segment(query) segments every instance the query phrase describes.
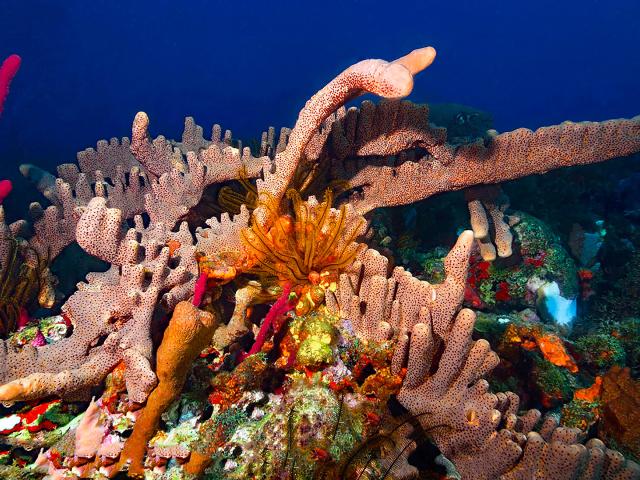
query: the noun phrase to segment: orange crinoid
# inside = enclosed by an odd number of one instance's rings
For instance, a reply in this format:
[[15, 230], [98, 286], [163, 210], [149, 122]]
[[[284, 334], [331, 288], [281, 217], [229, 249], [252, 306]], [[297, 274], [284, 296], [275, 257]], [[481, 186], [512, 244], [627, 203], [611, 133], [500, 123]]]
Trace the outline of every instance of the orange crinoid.
[[347, 210], [344, 205], [338, 210], [330, 208], [333, 198], [331, 190], [326, 191], [324, 201], [319, 204], [313, 196], [304, 202], [296, 190], [288, 190], [287, 197], [290, 201], [292, 214], [281, 214], [273, 199], [262, 197], [259, 203], [267, 208], [273, 220], [269, 226], [264, 226], [254, 218], [250, 227], [242, 231], [241, 237], [246, 250], [254, 265], [253, 272], [258, 274], [276, 278], [281, 283], [290, 282], [292, 286], [299, 285], [326, 285], [336, 281], [338, 273], [353, 262], [360, 248], [365, 246], [354, 242], [361, 233], [364, 220], [360, 216], [354, 221], [347, 221]]

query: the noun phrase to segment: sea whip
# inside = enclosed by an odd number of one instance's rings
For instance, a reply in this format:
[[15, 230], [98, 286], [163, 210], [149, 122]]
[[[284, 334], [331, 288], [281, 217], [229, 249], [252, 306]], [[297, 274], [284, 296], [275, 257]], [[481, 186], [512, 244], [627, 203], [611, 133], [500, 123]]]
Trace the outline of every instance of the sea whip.
[[9, 91], [9, 87], [21, 64], [21, 57], [16, 54], [11, 55], [4, 61], [0, 67], [0, 115], [2, 112], [4, 103]]
[[207, 281], [208, 277], [206, 273], [201, 273], [198, 278], [195, 285], [194, 289], [194, 293], [192, 303], [194, 306], [199, 307], [202, 301], [204, 294], [206, 290]]
[[[21, 64], [21, 57], [15, 54], [9, 56], [2, 64], [0, 67], [0, 116], [2, 112], [4, 103], [9, 91], [9, 87]], [[0, 180], [0, 204], [2, 204], [3, 200], [8, 196], [12, 189], [12, 183], [8, 180]]]
[[0, 203], [1, 205], [5, 198], [9, 195], [12, 190], [12, 182], [9, 180], [0, 180]]
[[272, 306], [265, 317], [259, 331], [254, 343], [248, 353], [242, 356], [241, 360], [250, 355], [260, 352], [263, 346], [275, 320], [292, 309], [291, 301], [289, 297], [291, 291], [291, 287], [290, 283], [286, 283], [283, 287], [282, 294]]

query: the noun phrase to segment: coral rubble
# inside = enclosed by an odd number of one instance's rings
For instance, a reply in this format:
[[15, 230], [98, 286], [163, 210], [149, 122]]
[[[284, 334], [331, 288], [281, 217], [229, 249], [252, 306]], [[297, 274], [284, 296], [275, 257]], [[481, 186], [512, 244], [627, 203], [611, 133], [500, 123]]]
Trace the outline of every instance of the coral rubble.
[[[498, 183], [562, 167], [595, 163], [640, 151], [640, 118], [564, 124], [545, 128], [467, 137], [461, 127], [449, 141], [447, 129], [429, 124], [429, 107], [401, 100], [412, 91], [413, 77], [434, 62], [435, 50], [427, 46], [392, 62], [367, 59], [346, 69], [306, 102], [292, 130], [266, 131], [254, 152], [215, 124], [210, 141], [189, 117], [180, 142], [149, 135], [149, 117], [142, 111], [133, 120], [131, 139], [110, 139], [78, 154], [78, 164], [61, 164], [55, 176], [30, 164], [20, 167], [52, 205], [31, 205], [33, 222], [6, 223], [0, 206], [0, 279], [3, 337], [0, 353], [1, 442], [12, 447], [0, 454], [2, 478], [19, 478], [21, 473], [50, 478], [111, 478], [117, 475], [154, 479], [419, 478], [414, 453], [425, 442], [438, 449], [427, 469], [462, 479], [640, 479], [640, 466], [568, 423], [587, 429], [603, 418], [600, 434], [637, 456], [637, 385], [619, 365], [627, 358], [623, 341], [598, 332], [573, 343], [561, 338], [579, 293], [578, 270], [557, 238], [538, 220], [523, 213], [507, 214], [508, 202]], [[451, 250], [425, 258], [437, 282], [422, 279], [371, 246], [388, 244], [368, 214], [376, 208], [408, 204], [440, 193], [465, 189], [472, 230], [462, 230]], [[107, 271], [90, 273], [62, 303], [49, 265], [74, 241], [88, 254], [109, 264]], [[562, 427], [555, 414], [544, 415], [536, 408], [521, 411], [519, 394], [508, 391], [493, 394], [488, 386], [519, 361], [531, 367], [543, 406], [550, 410], [565, 402]], [[480, 317], [462, 304], [478, 309], [498, 307], [539, 308], [547, 325], [531, 310], [517, 318], [508, 310]], [[344, 104], [367, 92], [384, 98], [345, 110]], [[474, 339], [478, 332], [496, 332], [502, 339], [495, 352], [487, 339]], [[37, 303], [54, 314], [32, 322]]]

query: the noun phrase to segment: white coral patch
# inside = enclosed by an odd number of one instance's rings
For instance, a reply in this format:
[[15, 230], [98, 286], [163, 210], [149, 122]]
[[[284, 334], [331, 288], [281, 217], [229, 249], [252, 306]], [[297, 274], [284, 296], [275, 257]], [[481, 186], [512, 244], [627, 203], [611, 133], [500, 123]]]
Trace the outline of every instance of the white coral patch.
[[14, 414], [7, 417], [1, 418], [0, 419], [0, 431], [9, 430], [10, 430], [19, 424], [21, 420], [19, 416]]

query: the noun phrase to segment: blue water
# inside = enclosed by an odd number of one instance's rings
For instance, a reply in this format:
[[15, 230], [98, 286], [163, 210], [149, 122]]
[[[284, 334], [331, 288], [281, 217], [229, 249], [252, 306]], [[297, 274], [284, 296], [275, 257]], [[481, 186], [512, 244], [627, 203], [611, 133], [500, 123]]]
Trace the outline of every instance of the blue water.
[[193, 115], [206, 131], [214, 121], [232, 129], [235, 137], [256, 138], [267, 125], [291, 126], [305, 100], [343, 68], [358, 60], [371, 57], [391, 60], [419, 46], [432, 45], [439, 51], [436, 63], [418, 77], [412, 99], [418, 102], [459, 102], [492, 112], [499, 131], [525, 126], [532, 128], [565, 120], [599, 120], [640, 114], [640, 0], [496, 1], [421, 1], [265, 2], [171, 1], [3, 0], [0, 4], [0, 58], [16, 52], [24, 58], [0, 122], [0, 156], [3, 177], [17, 178], [17, 164], [29, 161], [52, 169], [56, 164], [74, 161], [76, 151], [95, 144], [96, 139], [130, 135], [130, 122], [138, 109], [150, 113], [152, 135], [180, 136], [184, 115]]

